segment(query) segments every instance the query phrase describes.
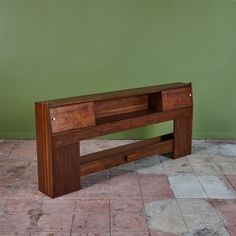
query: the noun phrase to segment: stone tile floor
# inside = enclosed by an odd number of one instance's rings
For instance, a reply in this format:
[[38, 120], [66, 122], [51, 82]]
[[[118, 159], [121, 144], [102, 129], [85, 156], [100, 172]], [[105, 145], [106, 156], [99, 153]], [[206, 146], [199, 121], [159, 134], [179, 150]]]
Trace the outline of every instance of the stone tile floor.
[[[93, 236], [172, 236], [177, 235], [188, 236], [193, 235], [198, 236], [205, 235], [209, 236], [226, 235], [236, 236], [236, 141], [193, 141], [193, 154], [176, 160], [172, 160], [163, 156], [154, 156], [132, 163], [97, 173], [89, 176], [83, 177], [81, 190], [52, 200], [37, 190], [37, 169], [35, 141], [4, 141], [0, 142], [0, 235], [10, 236], [15, 235], [40, 235], [44, 236], [49, 235], [70, 236], [68, 235]], [[84, 153], [124, 144], [131, 141], [94, 141], [82, 141], [82, 152]]]

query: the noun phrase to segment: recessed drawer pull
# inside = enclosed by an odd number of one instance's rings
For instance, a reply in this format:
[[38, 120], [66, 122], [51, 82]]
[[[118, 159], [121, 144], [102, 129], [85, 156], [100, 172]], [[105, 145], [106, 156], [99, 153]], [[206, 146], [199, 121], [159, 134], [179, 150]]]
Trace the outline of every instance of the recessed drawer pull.
[[136, 154], [138, 153], [134, 153], [130, 154], [126, 155], [126, 156], [125, 160], [128, 161], [132, 161], [137, 160], [138, 155]]

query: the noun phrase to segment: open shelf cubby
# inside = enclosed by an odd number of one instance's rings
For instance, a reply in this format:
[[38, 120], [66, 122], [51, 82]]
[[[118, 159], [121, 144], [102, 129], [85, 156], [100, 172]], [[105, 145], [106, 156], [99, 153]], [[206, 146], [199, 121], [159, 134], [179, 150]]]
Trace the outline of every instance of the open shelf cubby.
[[162, 100], [161, 91], [156, 93], [149, 94], [134, 96], [124, 97], [116, 99], [101, 101], [94, 102], [94, 108], [96, 123], [96, 125], [99, 125], [117, 121], [138, 117], [160, 112], [162, 111]]

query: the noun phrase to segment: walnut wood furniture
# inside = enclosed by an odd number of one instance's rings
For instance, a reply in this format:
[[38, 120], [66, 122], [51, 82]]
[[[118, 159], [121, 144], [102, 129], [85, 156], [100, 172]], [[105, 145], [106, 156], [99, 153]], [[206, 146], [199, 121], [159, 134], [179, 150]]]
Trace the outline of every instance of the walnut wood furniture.
[[[147, 87], [76, 97], [46, 101], [35, 103], [36, 115], [36, 126], [38, 170], [39, 190], [52, 198], [72, 192], [80, 189], [80, 178], [85, 175], [105, 169], [140, 159], [151, 155], [158, 154], [173, 153], [173, 158], [178, 158], [191, 153], [192, 125], [192, 90], [191, 83], [174, 83], [164, 85]], [[174, 120], [174, 128], [173, 133], [98, 152], [81, 156], [80, 153], [80, 141], [82, 140], [116, 132], [141, 127], [170, 120]]]

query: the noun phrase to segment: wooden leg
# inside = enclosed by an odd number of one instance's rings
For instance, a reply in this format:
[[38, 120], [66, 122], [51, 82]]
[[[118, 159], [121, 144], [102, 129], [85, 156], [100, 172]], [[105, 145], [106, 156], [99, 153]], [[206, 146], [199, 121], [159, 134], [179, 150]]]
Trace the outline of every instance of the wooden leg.
[[53, 183], [54, 193], [52, 197], [55, 197], [81, 189], [80, 188], [80, 143], [74, 143], [76, 144], [71, 144], [53, 149], [52, 157], [53, 161]]
[[188, 116], [190, 117], [185, 117], [174, 120], [174, 146], [173, 157], [174, 159], [187, 155], [191, 154], [192, 148], [192, 116]]

